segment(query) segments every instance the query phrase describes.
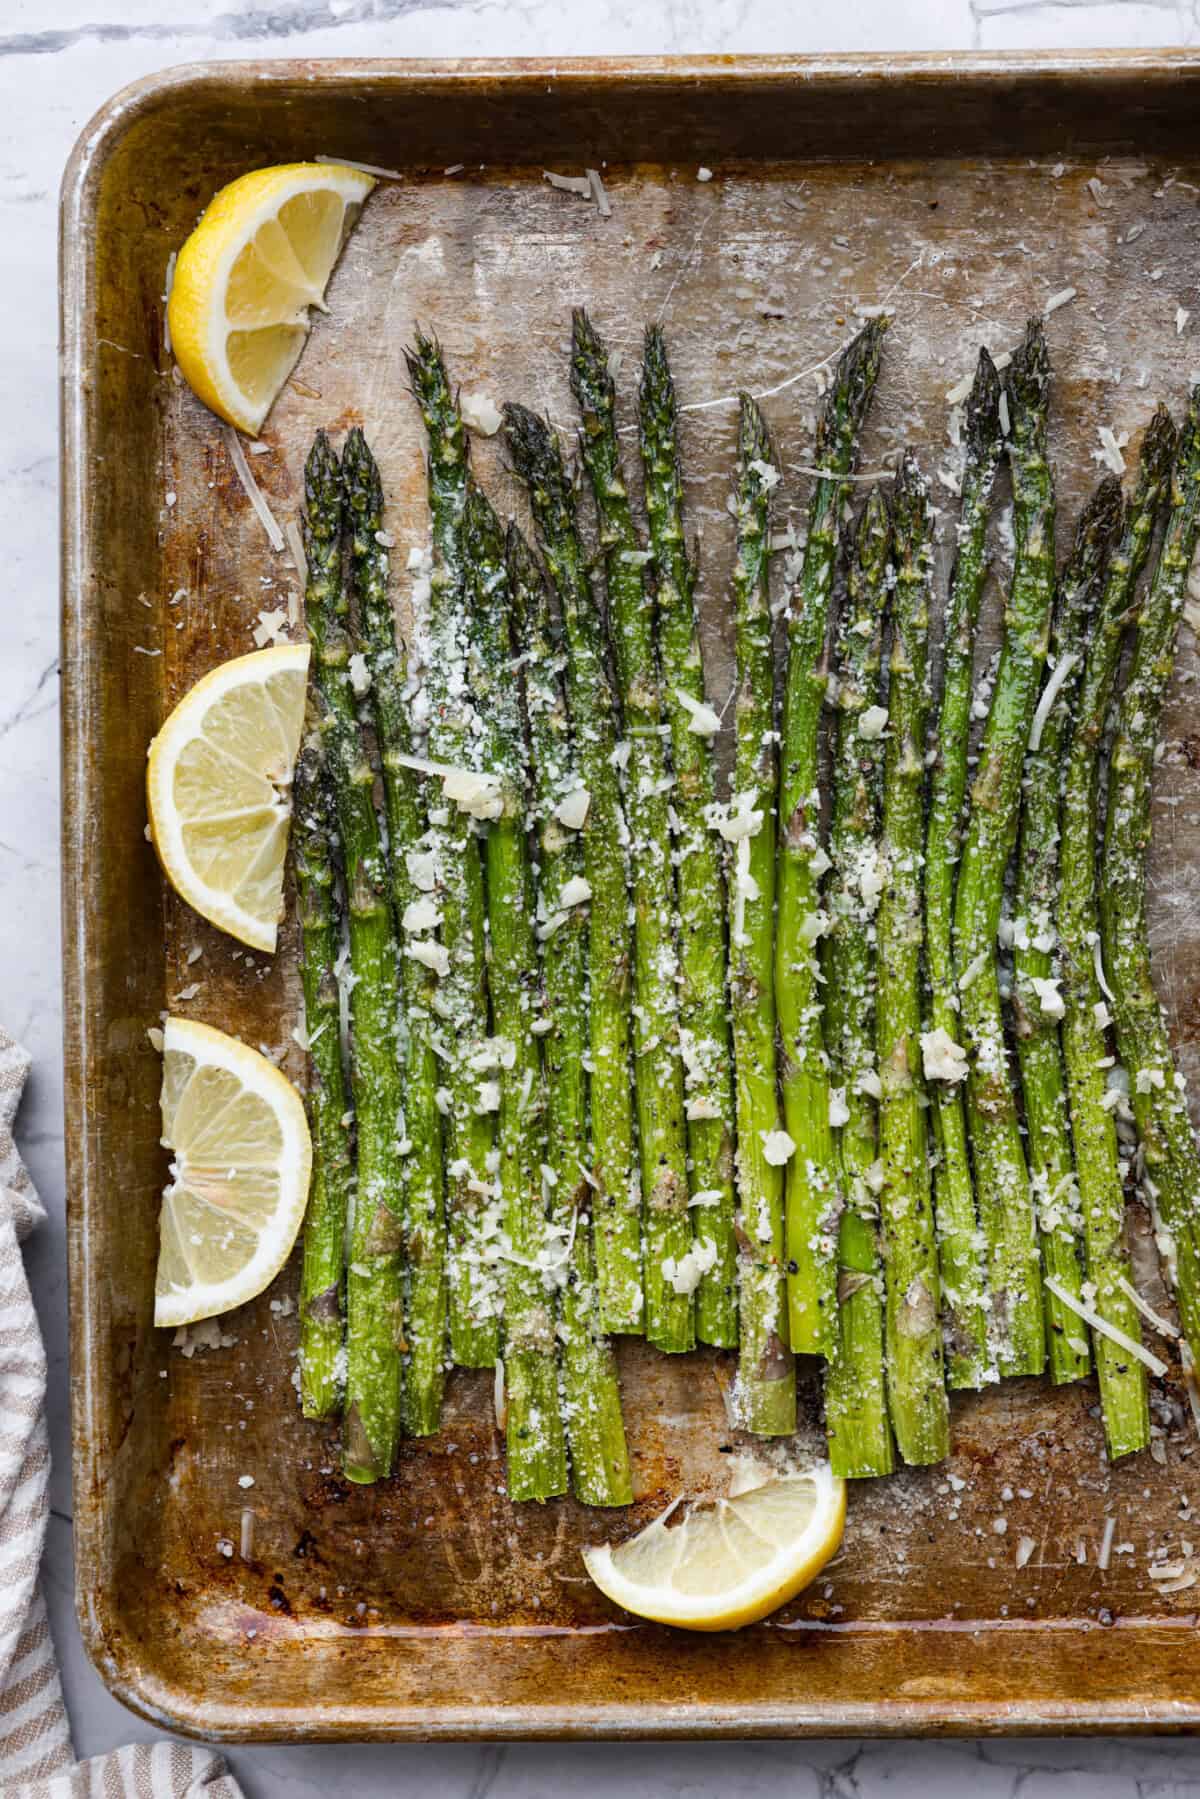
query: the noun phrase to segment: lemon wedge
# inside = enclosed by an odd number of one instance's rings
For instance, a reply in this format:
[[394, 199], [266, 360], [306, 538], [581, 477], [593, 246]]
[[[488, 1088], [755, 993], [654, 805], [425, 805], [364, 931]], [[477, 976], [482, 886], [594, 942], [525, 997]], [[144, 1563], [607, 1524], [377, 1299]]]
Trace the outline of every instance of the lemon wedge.
[[689, 1505], [677, 1519], [679, 1500], [635, 1536], [615, 1548], [606, 1545], [582, 1550], [589, 1577], [611, 1600], [640, 1617], [697, 1631], [736, 1629], [765, 1617], [809, 1584], [841, 1545], [845, 1515], [845, 1484], [824, 1464], [802, 1473], [774, 1476], [738, 1496]]
[[275, 950], [290, 819], [290, 784], [304, 722], [309, 645], [285, 644], [228, 661], [206, 675], [180, 701], [150, 745], [146, 788], [151, 834], [164, 872], [177, 892], [199, 913], [250, 947], [270, 952]]
[[324, 290], [347, 237], [375, 181], [371, 176], [339, 164], [295, 163], [254, 170], [219, 191], [179, 253], [167, 309], [171, 344], [182, 373], [198, 397], [215, 413], [250, 435], [256, 435], [302, 352], [310, 327], [310, 309], [325, 310]]
[[286, 1262], [304, 1216], [311, 1168], [311, 1145], [303, 1101], [295, 1088], [267, 1058], [218, 1030], [180, 1018], [168, 1018], [163, 1031], [162, 1144], [172, 1152], [171, 1179], [162, 1196], [154, 1324], [168, 1328], [220, 1314], [256, 1296], [271, 1282]]

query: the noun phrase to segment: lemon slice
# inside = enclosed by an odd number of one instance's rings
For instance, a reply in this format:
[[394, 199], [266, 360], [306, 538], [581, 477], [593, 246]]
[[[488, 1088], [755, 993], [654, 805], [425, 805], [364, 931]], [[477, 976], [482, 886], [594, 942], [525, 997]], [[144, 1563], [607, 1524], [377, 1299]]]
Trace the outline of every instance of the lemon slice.
[[325, 310], [324, 290], [349, 232], [375, 182], [371, 176], [341, 165], [296, 163], [255, 170], [219, 190], [179, 254], [167, 309], [172, 348], [189, 386], [212, 411], [249, 434], [255, 436], [301, 354], [310, 326], [310, 308]]
[[763, 1618], [806, 1586], [835, 1553], [843, 1537], [846, 1485], [824, 1464], [803, 1473], [775, 1477], [734, 1497], [689, 1506], [676, 1522], [677, 1501], [639, 1533], [619, 1546], [585, 1547], [583, 1555], [589, 1576], [611, 1600], [638, 1616], [696, 1631], [735, 1629]]
[[269, 952], [275, 949], [290, 817], [290, 784], [303, 728], [309, 645], [287, 644], [228, 661], [206, 675], [180, 701], [150, 745], [147, 778], [148, 809], [152, 837], [164, 872], [177, 892], [199, 913], [247, 945]]
[[311, 1166], [311, 1145], [303, 1101], [294, 1087], [267, 1058], [218, 1030], [183, 1019], [168, 1018], [163, 1031], [162, 1144], [172, 1152], [171, 1179], [162, 1196], [154, 1323], [169, 1328], [220, 1314], [260, 1294], [285, 1264], [304, 1216]]

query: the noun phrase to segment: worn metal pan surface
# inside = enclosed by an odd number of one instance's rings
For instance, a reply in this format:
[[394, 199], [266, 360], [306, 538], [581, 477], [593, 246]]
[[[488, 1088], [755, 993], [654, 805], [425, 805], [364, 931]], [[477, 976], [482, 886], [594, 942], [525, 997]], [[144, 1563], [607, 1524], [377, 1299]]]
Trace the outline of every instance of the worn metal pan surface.
[[[825, 1579], [767, 1624], [726, 1639], [678, 1636], [619, 1617], [583, 1578], [579, 1543], [645, 1517], [682, 1486], [713, 1487], [730, 1449], [718, 1359], [621, 1352], [640, 1505], [616, 1526], [567, 1502], [515, 1511], [505, 1500], [488, 1380], [455, 1376], [442, 1436], [404, 1449], [394, 1480], [368, 1491], [343, 1484], [329, 1434], [298, 1416], [288, 1282], [222, 1323], [215, 1346], [186, 1355], [150, 1327], [158, 1190], [158, 1058], [146, 1034], [165, 1006], [219, 1025], [301, 1067], [292, 927], [273, 963], [242, 952], [165, 894], [143, 831], [145, 746], [173, 700], [220, 658], [249, 650], [259, 610], [287, 606], [296, 571], [270, 549], [233, 474], [223, 434], [173, 374], [162, 336], [165, 265], [216, 188], [250, 166], [325, 152], [398, 170], [371, 198], [296, 377], [274, 411], [253, 469], [280, 519], [295, 514], [303, 453], [315, 427], [363, 422], [383, 464], [402, 611], [406, 546], [426, 542], [421, 437], [401, 358], [415, 320], [437, 330], [463, 387], [528, 400], [571, 428], [565, 365], [570, 303], [586, 301], [622, 357], [626, 426], [644, 320], [666, 321], [684, 405], [689, 512], [701, 539], [710, 688], [727, 693], [732, 395], [743, 385], [764, 396], [786, 468], [777, 521], [801, 520], [821, 370], [866, 307], [895, 314], [863, 467], [874, 469], [907, 440], [941, 482], [946, 561], [954, 503], [946, 394], [971, 367], [978, 341], [1009, 348], [1028, 314], [1073, 287], [1051, 319], [1062, 536], [1095, 474], [1100, 425], [1136, 439], [1159, 395], [1178, 410], [1196, 367], [1200, 56], [1161, 53], [1041, 59], [733, 60], [557, 64], [233, 64], [171, 71], [120, 94], [85, 130], [63, 192], [64, 937], [78, 1598], [89, 1653], [117, 1695], [152, 1718], [210, 1738], [625, 1736], [1186, 1728], [1200, 1723], [1200, 1682], [1189, 1520], [1200, 1501], [1200, 1454], [1183, 1395], [1163, 1389], [1156, 1456], [1107, 1467], [1092, 1388], [1023, 1383], [955, 1401], [952, 1461], [854, 1491], [845, 1548]], [[1174, 691], [1157, 811], [1153, 906], [1160, 972], [1186, 1068], [1199, 1061], [1200, 740], [1190, 735], [1190, 637]], [[611, 217], [541, 177], [601, 169]], [[477, 468], [502, 505], [518, 504], [496, 441], [476, 441]]]

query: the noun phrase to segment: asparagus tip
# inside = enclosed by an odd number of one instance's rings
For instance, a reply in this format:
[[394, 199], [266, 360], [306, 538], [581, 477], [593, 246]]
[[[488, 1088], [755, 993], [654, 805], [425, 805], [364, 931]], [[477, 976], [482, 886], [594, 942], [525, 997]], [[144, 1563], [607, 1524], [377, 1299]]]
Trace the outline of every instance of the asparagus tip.
[[998, 430], [1001, 381], [993, 359], [985, 346], [980, 346], [974, 381], [967, 401], [965, 420], [968, 444], [979, 444], [992, 438]]
[[518, 403], [509, 401], [502, 408], [505, 439], [519, 477], [529, 482], [543, 480], [547, 464], [556, 458], [557, 446], [553, 431], [546, 420], [530, 409]]
[[342, 462], [342, 475], [348, 506], [356, 521], [366, 518], [377, 519], [382, 512], [383, 504], [382, 481], [376, 460], [360, 427], [356, 426], [349, 432], [343, 449]]
[[844, 418], [852, 422], [856, 437], [878, 377], [884, 336], [889, 326], [888, 315], [881, 314], [869, 320], [838, 358], [818, 426], [815, 448], [817, 465], [823, 467], [831, 453], [831, 446], [844, 426], [838, 422]]
[[425, 415], [435, 408], [454, 406], [440, 342], [437, 338], [424, 332], [419, 325], [414, 327], [413, 348], [405, 347], [404, 354], [413, 394]]
[[877, 484], [871, 488], [853, 527], [850, 546], [851, 575], [860, 574], [874, 585], [879, 585], [887, 560], [891, 535], [891, 514], [886, 496], [881, 486]]
[[572, 392], [584, 415], [604, 411], [611, 411], [614, 401], [615, 388], [609, 368], [607, 347], [592, 323], [586, 309], [579, 307], [572, 312], [572, 346], [570, 377]]
[[776, 460], [767, 422], [756, 400], [748, 392], [739, 393], [740, 415], [739, 438], [739, 459], [744, 468], [755, 461], [774, 465]]
[[1024, 339], [1013, 356], [1009, 369], [1009, 390], [1016, 408], [1023, 410], [1041, 407], [1050, 372], [1044, 317], [1036, 315], [1028, 320]]
[[305, 464], [306, 528], [314, 538], [327, 538], [337, 531], [340, 521], [342, 498], [342, 484], [339, 460], [325, 431], [318, 429]]
[[1088, 541], [1106, 544], [1114, 537], [1120, 526], [1123, 510], [1121, 482], [1115, 474], [1109, 474], [1101, 481], [1083, 509], [1076, 530], [1076, 554]]
[[893, 487], [893, 507], [898, 527], [902, 511], [906, 518], [912, 518], [914, 510], [928, 506], [928, 484], [915, 453], [906, 447], [896, 469]]
[[641, 386], [641, 397], [644, 404], [652, 404], [674, 410], [674, 386], [667, 355], [665, 337], [661, 325], [656, 322], [645, 326]]

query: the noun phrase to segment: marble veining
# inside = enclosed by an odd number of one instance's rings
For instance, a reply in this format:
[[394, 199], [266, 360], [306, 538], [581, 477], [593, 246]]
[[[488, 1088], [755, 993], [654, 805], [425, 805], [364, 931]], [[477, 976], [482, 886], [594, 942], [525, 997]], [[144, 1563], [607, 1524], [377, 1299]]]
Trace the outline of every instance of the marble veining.
[[[211, 5], [195, 0], [9, 0], [0, 11], [0, 216], [6, 328], [0, 339], [0, 538], [6, 549], [6, 602], [0, 609], [0, 940], [4, 946], [3, 1021], [36, 1058], [19, 1137], [51, 1217], [28, 1254], [50, 1358], [53, 1482], [45, 1581], [80, 1755], [155, 1734], [110, 1698], [82, 1653], [72, 1603], [58, 915], [56, 194], [63, 163], [78, 132], [107, 95], [138, 77], [175, 62], [235, 57], [533, 55], [659, 52], [1149, 47], [1200, 42], [1200, 0], [851, 0], [808, 0], [803, 8], [773, 0], [668, 0], [637, 7], [629, 0], [279, 0], [277, 5]], [[1200, 1745], [1168, 1740], [1099, 1742], [1051, 1740], [940, 1743], [427, 1746], [233, 1750], [229, 1757], [249, 1794], [447, 1795], [447, 1799], [534, 1799], [572, 1789], [592, 1799], [706, 1799], [735, 1792], [742, 1799], [947, 1799], [968, 1791], [980, 1799], [1200, 1799]]]

